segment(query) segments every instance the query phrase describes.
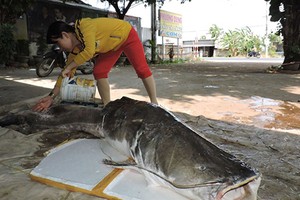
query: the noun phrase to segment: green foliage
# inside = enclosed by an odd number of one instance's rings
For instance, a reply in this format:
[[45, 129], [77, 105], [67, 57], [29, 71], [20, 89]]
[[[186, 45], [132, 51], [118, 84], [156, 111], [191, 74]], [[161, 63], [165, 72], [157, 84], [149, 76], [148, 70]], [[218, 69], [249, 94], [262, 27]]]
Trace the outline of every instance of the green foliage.
[[29, 41], [27, 40], [17, 40], [16, 47], [16, 51], [18, 55], [28, 56], [29, 54]]
[[[257, 51], [261, 51], [263, 49], [261, 49], [264, 43], [264, 38], [257, 35], [254, 35], [249, 27], [247, 27], [240, 29], [230, 30], [224, 33], [223, 33], [219, 36], [222, 44], [223, 48], [228, 49], [230, 56], [247, 55], [248, 52], [253, 50]], [[268, 35], [269, 43], [270, 41], [269, 48], [269, 53], [271, 56], [275, 56], [276, 52], [277, 46], [282, 44], [282, 37], [280, 36], [276, 33], [271, 33]], [[294, 48], [294, 52], [298, 51]]]
[[282, 44], [283, 40], [282, 42], [282, 37], [279, 35], [275, 33], [270, 33], [268, 36], [268, 38], [271, 43], [275, 43]]
[[212, 39], [218, 40], [219, 38], [223, 33], [223, 29], [219, 27], [215, 24], [214, 24], [209, 28], [209, 32], [211, 35]]
[[230, 30], [229, 31], [225, 33], [224, 37], [223, 37], [221, 42], [224, 47], [227, 48], [230, 53], [231, 56], [237, 56], [238, 54], [238, 44], [239, 42], [238, 31], [234, 31]]
[[230, 30], [224, 34], [224, 35], [221, 39], [221, 43], [225, 48], [229, 50], [230, 56], [246, 55], [249, 51], [253, 50], [257, 51], [261, 51], [261, 47], [263, 43], [261, 38], [258, 36], [253, 34], [250, 28], [246, 27], [241, 29]]
[[278, 27], [277, 34], [283, 35], [283, 26], [285, 19], [284, 21], [285, 15], [285, 10], [283, 9], [285, 6], [285, 1], [283, 0], [266, 0], [264, 1], [270, 2], [269, 15], [271, 16], [270, 21], [274, 22], [278, 22], [279, 26]]
[[167, 60], [160, 60], [159, 63], [156, 64], [170, 64], [174, 65], [175, 64], [180, 64], [188, 62], [187, 61], [187, 60], [180, 58], [181, 59]]
[[19, 17], [24, 13], [26, 12], [26, 10], [37, 0], [1, 0], [0, 9], [0, 24], [8, 23], [9, 24], [14, 24], [18, 18]]
[[281, 9], [282, 4], [284, 4], [284, 0], [266, 0], [264, 1], [270, 2], [269, 14], [271, 17], [271, 19], [270, 20], [274, 22], [280, 21], [280, 19], [284, 17], [284, 11], [285, 10]]
[[271, 56], [275, 56], [276, 54], [277, 45], [281, 45], [283, 43], [282, 38], [282, 37], [275, 33], [271, 33], [268, 35], [269, 43], [270, 41], [269, 46], [269, 55]]
[[[160, 56], [157, 55], [159, 55], [158, 50], [156, 47], [156, 45], [154, 41], [149, 39], [150, 40], [148, 40], [144, 42], [144, 46], [151, 49], [154, 49], [154, 51], [153, 51], [155, 55], [154, 56], [155, 58]], [[152, 57], [152, 55], [148, 53], [146, 53], [146, 56], [145, 54], [148, 63], [152, 62], [151, 61], [151, 59], [149, 60], [150, 57]]]
[[4, 24], [0, 25], [0, 63], [4, 63], [4, 64], [8, 62], [13, 54], [15, 47], [15, 43], [13, 33], [13, 26], [9, 24]]
[[299, 21], [299, 13], [300, 7], [299, 0], [265, 0], [270, 3], [269, 14], [271, 17], [271, 21], [279, 23], [278, 32], [283, 38], [284, 57], [285, 57], [284, 63], [295, 62], [300, 62], [300, 39], [299, 34], [300, 36]]

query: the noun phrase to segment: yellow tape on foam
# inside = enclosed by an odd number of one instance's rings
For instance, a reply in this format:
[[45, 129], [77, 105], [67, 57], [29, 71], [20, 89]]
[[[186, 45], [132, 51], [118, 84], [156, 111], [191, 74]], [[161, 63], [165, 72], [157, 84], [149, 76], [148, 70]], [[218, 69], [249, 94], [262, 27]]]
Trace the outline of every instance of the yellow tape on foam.
[[115, 169], [109, 174], [92, 189], [91, 191], [63, 183], [54, 181], [49, 179], [35, 176], [30, 174], [30, 178], [33, 180], [47, 185], [74, 192], [79, 192], [104, 198], [111, 200], [120, 200], [119, 198], [112, 196], [108, 195], [103, 192], [105, 189], [114, 179], [116, 177], [124, 170], [122, 169]]

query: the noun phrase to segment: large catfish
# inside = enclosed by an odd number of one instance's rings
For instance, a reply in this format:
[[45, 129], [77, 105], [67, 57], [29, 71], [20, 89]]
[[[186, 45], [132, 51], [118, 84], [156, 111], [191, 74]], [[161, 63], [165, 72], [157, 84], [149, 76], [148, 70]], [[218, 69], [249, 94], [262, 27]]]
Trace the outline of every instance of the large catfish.
[[149, 183], [154, 183], [160, 185], [167, 186], [179, 193], [191, 199], [201, 199], [205, 200], [214, 199], [256, 199], [257, 195], [257, 191], [260, 183], [260, 174], [249, 166], [232, 155], [220, 149], [202, 137], [196, 132], [186, 125], [165, 109], [156, 105], [123, 97], [106, 105], [104, 109], [74, 105], [60, 105], [54, 106], [45, 113], [41, 113], [30, 111], [7, 115], [0, 120], [0, 126], [7, 126], [12, 124], [19, 125], [19, 131], [34, 132], [39, 130], [50, 129], [73, 131], [85, 131], [108, 141], [116, 148], [117, 148], [132, 159], [121, 163], [117, 163], [111, 160], [104, 160], [106, 164], [125, 167], [128, 166], [137, 168], [144, 173]]

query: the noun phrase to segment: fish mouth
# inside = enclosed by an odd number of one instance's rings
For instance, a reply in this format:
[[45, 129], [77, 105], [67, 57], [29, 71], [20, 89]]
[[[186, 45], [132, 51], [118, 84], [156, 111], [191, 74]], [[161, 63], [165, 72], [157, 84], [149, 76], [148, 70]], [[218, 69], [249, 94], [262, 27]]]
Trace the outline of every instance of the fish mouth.
[[261, 179], [261, 175], [259, 174], [256, 176], [254, 176], [237, 183], [232, 185], [230, 185], [218, 192], [216, 196], [216, 200], [230, 200], [235, 199], [239, 200], [246, 199], [256, 199], [257, 193], [257, 191], [259, 187]]

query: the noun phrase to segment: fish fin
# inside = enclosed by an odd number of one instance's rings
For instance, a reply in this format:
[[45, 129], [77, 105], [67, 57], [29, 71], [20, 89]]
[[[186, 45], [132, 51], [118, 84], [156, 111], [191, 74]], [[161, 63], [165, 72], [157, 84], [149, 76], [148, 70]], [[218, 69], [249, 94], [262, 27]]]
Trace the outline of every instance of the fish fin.
[[137, 165], [135, 161], [131, 159], [130, 159], [123, 161], [118, 162], [111, 160], [107, 159], [103, 159], [103, 162], [104, 164], [118, 167], [134, 166], [136, 166]]

